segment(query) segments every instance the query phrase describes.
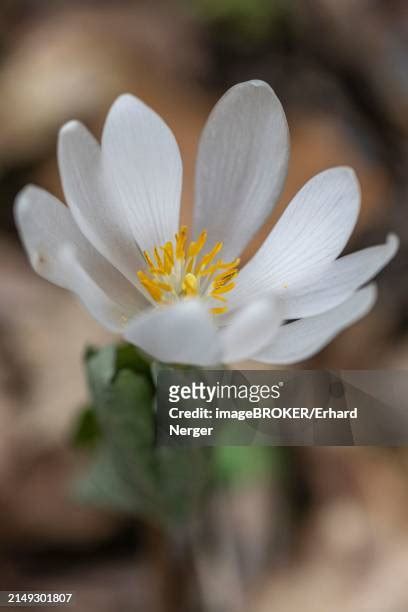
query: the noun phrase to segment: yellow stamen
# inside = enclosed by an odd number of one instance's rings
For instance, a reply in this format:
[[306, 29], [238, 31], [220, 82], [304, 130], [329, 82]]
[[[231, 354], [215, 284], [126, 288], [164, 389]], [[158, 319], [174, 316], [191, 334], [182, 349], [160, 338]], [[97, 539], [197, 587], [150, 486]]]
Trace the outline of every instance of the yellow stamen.
[[186, 296], [196, 296], [198, 293], [198, 282], [197, 278], [194, 274], [188, 273], [184, 278], [182, 285], [182, 289]]
[[164, 272], [163, 263], [160, 257], [159, 251], [157, 247], [154, 248], [154, 253], [157, 264], [157, 270], [161, 272], [159, 273], [163, 273]]
[[228, 308], [226, 307], [215, 307], [210, 309], [210, 312], [215, 315], [219, 315], [224, 313], [227, 312]]
[[220, 286], [216, 288], [213, 290], [211, 295], [220, 295], [229, 292], [236, 286], [235, 283], [228, 283], [230, 284]]
[[148, 252], [149, 251], [144, 251], [144, 256], [151, 270], [155, 268], [155, 266]]
[[233, 279], [238, 275], [238, 271], [235, 269], [225, 272], [218, 276], [214, 278], [214, 286], [216, 287], [221, 286], [227, 283]]
[[218, 253], [219, 253], [223, 246], [223, 242], [218, 242], [209, 253], [204, 256], [199, 264], [197, 264], [195, 272], [198, 274], [203, 273], [202, 270], [211, 263]]
[[[173, 241], [168, 241], [162, 246], [155, 246], [152, 258], [147, 250], [143, 252], [147, 265], [146, 271], [139, 270], [137, 274], [139, 281], [153, 301], [162, 304], [171, 304], [179, 300], [194, 298], [198, 298], [208, 303], [209, 310], [213, 315], [221, 314], [227, 311], [227, 298], [224, 296], [235, 288], [234, 280], [238, 273], [239, 258], [229, 262], [225, 262], [221, 259], [216, 259], [223, 246], [223, 242], [218, 242], [197, 261], [198, 257], [205, 247], [207, 239], [207, 233], [204, 229], [195, 241], [187, 243], [187, 226], [182, 226]], [[216, 301], [226, 304], [219, 307], [212, 304]]]
[[219, 270], [224, 270], [224, 273], [229, 270], [236, 268], [239, 264], [240, 260], [238, 258], [232, 262], [225, 263], [221, 260], [219, 260], [210, 266], [205, 270], [200, 272], [200, 276], [208, 276], [212, 275]]
[[194, 262], [194, 258], [189, 257], [186, 268], [186, 273], [191, 273], [193, 268]]
[[172, 292], [173, 291], [173, 287], [168, 283], [161, 282], [156, 280], [157, 281], [153, 281], [155, 285], [164, 291], [168, 292]]
[[158, 302], [161, 302], [162, 298], [162, 290], [153, 279], [149, 279], [142, 271], [138, 271], [138, 276], [141, 283], [145, 288], [153, 299]]
[[185, 258], [185, 246], [187, 235], [187, 226], [183, 226], [180, 228], [180, 232], [176, 235], [176, 258], [180, 260]]
[[161, 248], [163, 252], [163, 267], [164, 273], [168, 275], [171, 271], [174, 264], [173, 252], [173, 248], [171, 243], [169, 241], [165, 246]]
[[191, 242], [189, 246], [188, 253], [188, 257], [195, 257], [200, 253], [204, 246], [206, 242], [207, 238], [207, 234], [206, 230], [203, 230], [200, 235], [197, 241], [195, 242]]

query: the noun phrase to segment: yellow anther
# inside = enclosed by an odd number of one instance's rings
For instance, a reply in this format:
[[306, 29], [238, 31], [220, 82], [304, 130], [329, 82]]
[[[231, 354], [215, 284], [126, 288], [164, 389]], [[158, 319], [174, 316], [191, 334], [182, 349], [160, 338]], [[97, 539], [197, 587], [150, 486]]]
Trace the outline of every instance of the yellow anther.
[[214, 296], [223, 294], [231, 291], [236, 286], [235, 283], [230, 283], [228, 284], [219, 286], [219, 287], [214, 288], [214, 289], [211, 294], [212, 295]]
[[155, 281], [153, 281], [155, 285], [164, 291], [168, 292], [172, 292], [173, 290], [173, 288], [169, 283], [161, 282], [157, 280]]
[[172, 243], [169, 242], [161, 248], [163, 252], [163, 269], [165, 274], [170, 274], [174, 264], [173, 247]]
[[215, 315], [219, 315], [224, 313], [227, 312], [228, 308], [226, 307], [214, 307], [210, 309], [210, 312]]
[[206, 242], [207, 238], [207, 234], [206, 230], [203, 230], [200, 235], [196, 242], [191, 242], [189, 246], [188, 253], [188, 257], [195, 257], [200, 253], [204, 246]]
[[187, 226], [183, 226], [180, 228], [180, 232], [176, 235], [176, 258], [179, 259], [184, 259], [185, 257], [185, 245], [187, 237]]
[[221, 261], [219, 263], [219, 267], [222, 268], [236, 268], [239, 266], [240, 262], [240, 258], [236, 258], [234, 261], [225, 263]]
[[162, 247], [161, 248], [163, 252], [163, 257], [166, 269], [172, 270], [171, 269], [174, 264], [174, 259], [173, 244], [170, 242], [168, 242]]
[[143, 253], [147, 263], [148, 263], [149, 267], [151, 270], [155, 268], [155, 266], [148, 252], [149, 251], [144, 251], [144, 253]]
[[163, 263], [160, 256], [159, 251], [157, 247], [154, 248], [154, 253], [157, 264], [157, 269], [160, 271], [164, 271], [163, 268]]
[[182, 289], [185, 295], [190, 296], [196, 296], [198, 293], [198, 281], [197, 277], [193, 274], [189, 273], [185, 275], [182, 285]]
[[223, 242], [220, 242], [216, 243], [212, 250], [202, 258], [201, 262], [197, 264], [195, 272], [197, 273], [195, 274], [202, 274], [203, 269], [211, 263], [216, 256], [221, 250], [223, 246]]
[[236, 259], [234, 262], [225, 263], [221, 260], [216, 262], [205, 270], [201, 272], [201, 276], [207, 276], [211, 275], [220, 270], [224, 271], [216, 278], [218, 278], [225, 274], [229, 273], [230, 271], [234, 271], [238, 272], [237, 267], [240, 260]]
[[193, 268], [194, 262], [194, 258], [190, 257], [187, 262], [186, 269], [186, 274], [191, 273]]
[[214, 286], [216, 287], [221, 286], [227, 283], [237, 276], [238, 274], [238, 270], [234, 269], [233, 269], [225, 272], [224, 272], [216, 277], [215, 276], [214, 282]]
[[162, 290], [155, 281], [148, 278], [143, 272], [139, 271], [138, 273], [138, 277], [141, 283], [148, 292], [153, 299], [158, 302], [161, 302], [162, 298]]

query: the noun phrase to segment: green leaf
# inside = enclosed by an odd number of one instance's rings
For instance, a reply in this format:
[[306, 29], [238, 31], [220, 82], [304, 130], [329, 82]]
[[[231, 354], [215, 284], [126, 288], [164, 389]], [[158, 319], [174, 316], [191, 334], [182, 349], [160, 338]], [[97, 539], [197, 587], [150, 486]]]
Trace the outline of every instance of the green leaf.
[[85, 354], [85, 359], [89, 386], [92, 394], [96, 395], [108, 385], [113, 379], [117, 372], [126, 369], [145, 375], [151, 381], [150, 367], [151, 367], [150, 361], [134, 346], [129, 344], [121, 344], [119, 345], [110, 345], [99, 350], [92, 348], [88, 348]]
[[74, 446], [81, 448], [94, 448], [100, 440], [102, 434], [95, 410], [92, 406], [84, 408], [80, 413], [74, 426], [72, 434], [72, 442]]
[[97, 352], [93, 352], [89, 353], [86, 362], [88, 383], [91, 394], [96, 403], [99, 401], [99, 397], [109, 385], [113, 379], [116, 371], [116, 366], [117, 350], [115, 346], [111, 345], [104, 348]]
[[104, 432], [106, 442], [110, 449], [111, 457], [118, 475], [124, 483], [134, 491], [134, 495], [139, 499], [143, 498], [145, 504], [154, 505], [157, 501], [156, 472], [154, 462], [154, 435], [153, 392], [151, 384], [143, 375], [134, 373], [128, 370], [122, 370], [117, 375], [114, 381], [100, 395], [96, 408], [100, 422]]
[[[107, 346], [97, 352], [93, 351], [88, 352], [86, 362], [88, 382], [94, 406], [95, 415], [102, 434], [99, 455], [87, 481], [89, 495], [102, 490], [100, 497], [108, 499], [111, 505], [139, 512], [141, 505], [151, 511], [156, 511], [157, 501], [157, 477], [153, 453], [155, 433], [153, 406], [154, 392], [150, 372], [150, 363], [131, 345]], [[111, 492], [108, 496], [103, 493], [106, 488], [103, 484], [104, 472]], [[97, 482], [96, 488], [91, 482]]]
[[74, 485], [74, 493], [79, 500], [91, 504], [133, 514], [137, 511], [143, 512], [134, 492], [118, 475], [108, 447], [103, 447], [99, 452], [89, 470], [88, 474], [77, 481]]
[[149, 378], [151, 378], [151, 361], [134, 346], [129, 344], [122, 344], [117, 347], [116, 362], [116, 369], [119, 370], [126, 368], [138, 373], [144, 374]]

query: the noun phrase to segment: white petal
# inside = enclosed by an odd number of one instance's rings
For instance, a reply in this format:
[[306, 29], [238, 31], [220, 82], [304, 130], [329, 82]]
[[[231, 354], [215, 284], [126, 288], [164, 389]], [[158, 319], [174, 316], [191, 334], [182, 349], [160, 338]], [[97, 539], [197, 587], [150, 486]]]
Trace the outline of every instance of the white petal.
[[127, 210], [127, 216], [135, 239], [141, 249], [145, 250], [172, 240], [178, 229], [182, 178], [182, 165], [178, 145], [171, 130], [155, 112], [138, 99], [128, 94], [119, 97], [113, 105], [108, 115], [103, 132], [102, 141], [103, 157], [113, 177], [117, 196], [121, 207]]
[[285, 365], [295, 363], [311, 357], [327, 345], [335, 336], [367, 314], [371, 309], [376, 299], [376, 290], [374, 284], [360, 290], [344, 303], [329, 311], [314, 317], [299, 320], [281, 327], [271, 346], [261, 351], [256, 355], [255, 359], [262, 362]]
[[145, 267], [145, 261], [132, 232], [127, 207], [122, 202], [109, 177], [109, 169], [102, 157], [99, 144], [83, 125], [76, 121], [71, 121], [62, 128], [59, 135], [58, 152], [59, 165], [63, 187], [67, 203], [81, 231], [100, 253], [121, 271], [131, 282], [135, 282], [137, 270]]
[[187, 300], [179, 302], [172, 306], [167, 306], [153, 309], [135, 318], [124, 331], [125, 338], [159, 361], [169, 363], [192, 364], [200, 366], [206, 366], [218, 364], [221, 356], [218, 343], [217, 331], [212, 318], [206, 306], [195, 300]]
[[113, 332], [121, 332], [126, 323], [133, 317], [134, 313], [131, 309], [127, 309], [114, 301], [99, 287], [80, 264], [73, 249], [69, 246], [65, 246], [58, 252], [59, 265], [68, 280], [70, 290], [74, 292], [91, 315], [103, 326]]
[[147, 305], [147, 301], [137, 289], [127, 281], [119, 271], [115, 268], [97, 251], [81, 233], [74, 221], [68, 208], [48, 192], [30, 184], [20, 192], [16, 199], [15, 210], [16, 223], [32, 265], [36, 272], [51, 282], [66, 288], [71, 289], [69, 278], [66, 272], [66, 267], [62, 265], [58, 254], [64, 244], [70, 245], [75, 249], [79, 263], [102, 289], [115, 301], [124, 304], [127, 310], [132, 310], [135, 314]]
[[282, 322], [282, 317], [277, 299], [265, 299], [253, 303], [245, 307], [236, 313], [230, 320], [230, 324], [220, 331], [221, 341], [223, 352], [223, 363], [230, 363], [252, 358], [257, 353], [270, 343], [277, 332]]
[[350, 168], [341, 167], [328, 170], [313, 177], [298, 193], [285, 210], [281, 217], [259, 250], [239, 274], [237, 286], [231, 296], [231, 305], [237, 306], [245, 302], [249, 297], [253, 299], [263, 294], [287, 289], [292, 290], [316, 279], [322, 272], [343, 250], [357, 221], [360, 202], [360, 193], [358, 181], [355, 174]]
[[354, 291], [374, 277], [394, 256], [398, 250], [399, 240], [395, 235], [388, 235], [386, 244], [370, 247], [345, 256], [333, 262], [316, 282], [306, 286], [301, 290], [286, 295], [282, 293], [284, 311], [286, 319], [295, 319], [315, 315], [335, 307], [351, 296]]
[[196, 204], [194, 214], [194, 233], [197, 234], [206, 227], [211, 242], [224, 241], [223, 258], [232, 259], [240, 254], [250, 239], [269, 215], [279, 196], [286, 176], [289, 151], [289, 139], [287, 123], [281, 104], [269, 85], [261, 81], [251, 81], [233, 86], [215, 106], [204, 129], [199, 146], [196, 176]]

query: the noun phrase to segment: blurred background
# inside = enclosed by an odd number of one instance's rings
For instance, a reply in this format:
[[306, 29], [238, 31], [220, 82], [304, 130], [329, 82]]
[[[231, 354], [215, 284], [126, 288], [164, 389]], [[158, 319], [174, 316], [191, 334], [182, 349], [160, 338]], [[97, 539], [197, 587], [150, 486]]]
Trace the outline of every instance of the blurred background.
[[[353, 250], [383, 241], [388, 231], [398, 232], [402, 243], [400, 253], [379, 277], [380, 299], [373, 313], [343, 334], [305, 367], [408, 369], [408, 219], [408, 4], [403, 0], [129, 0], [2, 0], [0, 15], [0, 588], [75, 591], [78, 612], [183, 609], [176, 596], [188, 574], [176, 573], [160, 532], [144, 521], [79, 503], [69, 494], [71, 481], [87, 466], [87, 454], [72, 447], [72, 434], [79, 411], [88, 399], [81, 359], [86, 344], [101, 346], [113, 340], [86, 313], [72, 296], [37, 277], [28, 266], [12, 222], [13, 197], [28, 182], [34, 182], [62, 197], [56, 162], [57, 129], [67, 120], [77, 117], [99, 136], [106, 111], [118, 94], [128, 91], [139, 96], [163, 116], [175, 133], [183, 155], [185, 178], [183, 205], [186, 219], [192, 206], [194, 160], [199, 133], [213, 104], [231, 84], [256, 77], [270, 83], [283, 103], [291, 129], [292, 151], [288, 178], [278, 212], [312, 174], [334, 165], [353, 165], [363, 186], [362, 214], [349, 247]], [[245, 610], [291, 612], [407, 612], [408, 606], [408, 452], [404, 449], [362, 448], [276, 449], [266, 472], [241, 479], [211, 497], [194, 555], [202, 588], [225, 602], [225, 609], [240, 608], [244, 590], [248, 599]], [[247, 253], [256, 248], [277, 219], [275, 213]]]

